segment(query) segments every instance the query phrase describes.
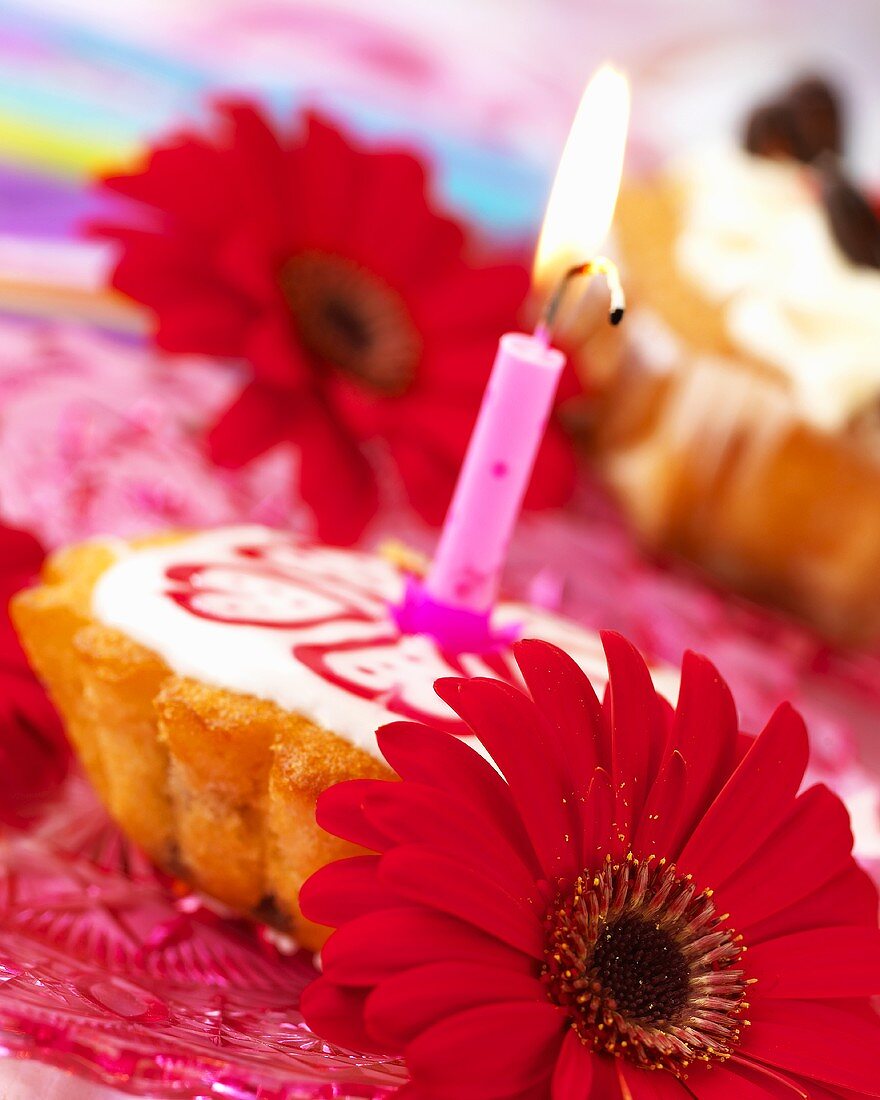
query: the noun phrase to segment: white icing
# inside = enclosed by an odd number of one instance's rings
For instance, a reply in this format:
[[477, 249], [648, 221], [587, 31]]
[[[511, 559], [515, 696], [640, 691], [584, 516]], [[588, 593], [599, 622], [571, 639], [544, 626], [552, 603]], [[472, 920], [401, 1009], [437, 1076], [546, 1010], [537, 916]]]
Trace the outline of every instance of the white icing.
[[835, 431], [880, 395], [880, 272], [850, 263], [835, 242], [809, 172], [800, 165], [751, 156], [734, 148], [711, 148], [685, 158], [672, 171], [683, 198], [683, 226], [675, 249], [679, 269], [701, 290], [723, 306], [727, 331], [740, 350], [773, 365], [788, 379], [800, 416], [821, 429]]
[[[254, 695], [301, 714], [377, 756], [376, 727], [403, 715], [452, 722], [455, 716], [433, 693], [433, 680], [450, 675], [516, 676], [509, 653], [494, 659], [471, 654], [447, 658], [427, 636], [399, 636], [386, 605], [401, 598], [404, 579], [395, 567], [380, 557], [306, 544], [287, 534], [260, 527], [239, 527], [217, 530], [148, 549], [117, 551], [117, 561], [97, 580], [92, 599], [94, 617], [157, 653], [175, 673], [240, 693]], [[522, 604], [502, 603], [496, 613], [497, 625], [522, 624], [522, 636], [538, 637], [560, 644], [584, 669], [600, 692], [608, 673], [598, 636], [568, 621]], [[660, 689], [674, 699], [677, 680], [670, 671], [656, 677]]]

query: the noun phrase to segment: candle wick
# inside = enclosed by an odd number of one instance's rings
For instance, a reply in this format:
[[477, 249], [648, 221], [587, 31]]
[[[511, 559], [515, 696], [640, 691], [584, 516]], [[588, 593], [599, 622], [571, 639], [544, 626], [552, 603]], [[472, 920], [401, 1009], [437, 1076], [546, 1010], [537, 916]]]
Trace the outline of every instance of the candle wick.
[[563, 276], [548, 299], [535, 333], [535, 337], [549, 346], [556, 320], [561, 306], [571, 282], [576, 278], [583, 276], [591, 277], [599, 275], [605, 278], [610, 297], [609, 310], [609, 324], [616, 326], [622, 321], [626, 307], [625, 296], [616, 265], [606, 257], [597, 257], [596, 259], [572, 266]]
[[551, 345], [552, 339], [552, 331], [542, 318], [534, 330], [534, 338], [544, 349], [548, 349]]

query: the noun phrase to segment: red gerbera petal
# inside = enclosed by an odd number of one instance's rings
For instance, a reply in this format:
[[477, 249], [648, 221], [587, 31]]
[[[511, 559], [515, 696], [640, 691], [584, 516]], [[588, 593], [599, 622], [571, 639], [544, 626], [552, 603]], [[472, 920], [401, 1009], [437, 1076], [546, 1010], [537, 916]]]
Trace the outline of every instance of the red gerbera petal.
[[[471, 680], [441, 680], [436, 685], [437, 692], [467, 723], [479, 737], [505, 777], [546, 876], [552, 879], [568, 870], [576, 854], [572, 840], [574, 824], [572, 808], [566, 801], [566, 792], [562, 785], [558, 759], [540, 730], [537, 712], [527, 698], [516, 689], [499, 681], [480, 678]], [[560, 845], [559, 838], [568, 836], [568, 844]]]
[[671, 852], [675, 850], [675, 837], [679, 834], [686, 798], [688, 779], [687, 763], [676, 749], [668, 756], [650, 789], [640, 820], [633, 835], [632, 844], [633, 850], [643, 855]]
[[312, 876], [300, 894], [300, 907], [310, 921], [328, 926], [335, 926], [354, 916], [359, 916], [387, 906], [388, 895], [378, 884], [378, 856], [361, 855], [337, 862], [332, 868], [326, 867], [322, 868]]
[[[175, 223], [204, 234], [217, 230], [236, 213], [236, 195], [229, 176], [218, 168], [228, 166], [229, 157], [218, 147], [191, 134], [180, 134], [153, 149], [139, 169], [128, 174], [103, 177], [102, 184], [112, 192], [171, 216]], [[213, 182], [210, 187], [203, 186], [209, 178]]]
[[594, 1059], [592, 1089], [589, 1095], [591, 1100], [626, 1100], [621, 1096], [620, 1085], [614, 1060]]
[[880, 930], [873, 928], [831, 926], [797, 933], [765, 941], [750, 948], [748, 962], [750, 976], [761, 982], [761, 997], [807, 999], [870, 997], [880, 986]]
[[548, 1078], [562, 1039], [565, 1018], [547, 1001], [541, 1002], [513, 1002], [477, 1007], [445, 1019], [424, 1031], [409, 1044], [407, 1050], [408, 1065], [417, 1079], [442, 1096], [454, 1096], [463, 1100], [488, 1100], [511, 1095]]
[[[391, 1049], [401, 1050], [421, 1032], [450, 1016], [484, 1004], [498, 1004], [519, 1001], [543, 1002], [543, 991], [539, 982], [529, 975], [476, 963], [443, 962], [415, 968], [394, 975], [381, 982], [369, 996], [365, 1009], [367, 1028]], [[431, 998], [424, 997], [426, 987], [432, 990]]]
[[566, 773], [582, 787], [584, 782], [579, 777], [590, 777], [597, 766], [610, 767], [602, 732], [601, 705], [586, 675], [575, 661], [556, 647], [538, 640], [523, 640], [514, 646], [514, 655], [530, 693], [557, 739], [560, 757], [565, 763]]
[[565, 1037], [554, 1069], [551, 1088], [552, 1100], [589, 1100], [592, 1094], [597, 1061], [591, 1052], [582, 1044], [573, 1030], [569, 1030]]
[[877, 1018], [867, 1021], [833, 1006], [814, 1001], [795, 1000], [781, 1001], [768, 1000], [757, 1003], [751, 1015], [752, 1025], [743, 1042], [743, 1052], [753, 1059], [834, 1086], [852, 1089], [871, 1097], [880, 1096], [880, 1023]]
[[518, 814], [508, 786], [490, 764], [459, 739], [417, 723], [398, 721], [382, 727], [377, 736], [382, 754], [396, 773], [405, 779], [428, 785], [439, 791], [457, 794], [464, 802], [482, 806], [496, 821], [515, 847], [521, 858], [537, 872], [538, 864], [521, 819]]
[[292, 326], [289, 318], [282, 313], [270, 313], [260, 317], [251, 327], [247, 334], [243, 353], [253, 368], [255, 381], [272, 388], [274, 392], [288, 390], [302, 399], [313, 401], [314, 395], [310, 377], [310, 367], [302, 350], [292, 339]]
[[323, 952], [324, 971], [341, 984], [356, 986], [372, 986], [392, 974], [414, 967], [440, 961], [474, 962], [531, 974], [533, 961], [530, 956], [477, 929], [442, 912], [413, 906], [389, 908], [371, 913], [345, 923], [328, 940]]
[[615, 799], [611, 777], [605, 769], [596, 768], [587, 795], [577, 802], [579, 823], [583, 838], [582, 846], [584, 867], [594, 869], [601, 865], [607, 853], [615, 849], [619, 836], [616, 831], [615, 814]]
[[[777, 710], [761, 734], [706, 812], [682, 851], [680, 863], [700, 881], [718, 883], [742, 866], [780, 824], [799, 788], [808, 763], [809, 747], [807, 733], [802, 718], [786, 703]], [[755, 806], [761, 806], [761, 814], [752, 812]]]
[[322, 1035], [332, 1036], [336, 1043], [358, 1050], [382, 1052], [382, 1048], [364, 1027], [364, 1007], [367, 995], [363, 990], [338, 986], [328, 981], [317, 980], [304, 990], [301, 998], [300, 1009], [310, 1022], [312, 1027]]
[[750, 1070], [746, 1067], [738, 1065], [730, 1068], [726, 1066], [714, 1068], [709, 1072], [693, 1075], [688, 1084], [697, 1100], [806, 1100], [806, 1094], [800, 1087], [793, 1083], [786, 1085]]
[[282, 222], [286, 199], [283, 175], [284, 152], [280, 141], [267, 118], [249, 102], [220, 99], [217, 104], [217, 112], [229, 121], [231, 134], [230, 160], [234, 169], [234, 181], [240, 190], [240, 196], [251, 204], [248, 215], [272, 220], [277, 226]]
[[173, 237], [155, 230], [133, 227], [108, 227], [95, 230], [102, 236], [111, 237], [122, 246], [112, 277], [112, 285], [118, 290], [155, 310], [159, 319], [166, 308], [178, 310], [191, 302], [205, 310], [206, 303], [214, 306], [214, 322], [228, 340], [217, 352], [214, 345], [199, 347], [199, 338], [206, 335], [193, 324], [193, 349], [207, 353], [233, 356], [242, 354], [245, 327], [252, 317], [247, 301], [225, 284], [206, 258], [194, 247], [194, 242], [182, 236]]
[[243, 390], [210, 431], [208, 442], [212, 459], [220, 466], [234, 469], [240, 467], [279, 443], [290, 439], [292, 415], [289, 395], [258, 383], [252, 383]]
[[[410, 299], [414, 318], [423, 330], [429, 330], [436, 324], [442, 325], [444, 340], [462, 342], [485, 332], [485, 320], [488, 316], [494, 323], [495, 331], [506, 323], [515, 322], [517, 313], [529, 289], [528, 271], [518, 265], [472, 268], [463, 264], [459, 267], [444, 269], [436, 280], [425, 285], [417, 299]], [[511, 302], [515, 302], [514, 313], [510, 312]]]
[[236, 229], [231, 231], [218, 248], [213, 258], [218, 270], [227, 282], [249, 300], [253, 308], [270, 310], [276, 305], [279, 292], [276, 271], [279, 260], [279, 242], [271, 236], [261, 219], [255, 217], [248, 221], [243, 221]]
[[388, 834], [369, 821], [363, 811], [365, 796], [381, 781], [369, 779], [360, 779], [342, 782], [322, 792], [317, 801], [316, 810], [316, 822], [328, 832], [354, 843], [376, 851], [383, 851], [392, 840]]
[[426, 845], [460, 859], [465, 852], [467, 862], [490, 877], [502, 880], [519, 897], [529, 897], [535, 894], [534, 875], [496, 821], [479, 806], [472, 805], [450, 794], [440, 802], [435, 788], [411, 782], [406, 784], [376, 783], [363, 800], [364, 816], [397, 844], [410, 843]]
[[315, 514], [318, 537], [324, 542], [350, 544], [358, 539], [378, 508], [378, 490], [375, 473], [360, 450], [318, 401], [299, 407], [291, 432], [300, 452], [300, 489], [303, 499], [312, 509]]
[[[740, 737], [730, 694], [710, 663], [689, 656], [674, 718], [654, 690], [647, 669], [629, 644], [613, 635], [606, 640], [612, 687], [602, 708], [574, 662], [543, 642], [522, 643], [516, 653], [530, 695], [493, 680], [441, 680], [436, 689], [482, 740], [499, 771], [454, 735], [409, 722], [380, 730], [379, 744], [401, 781], [348, 784], [321, 799], [318, 814], [340, 834], [372, 845], [380, 855], [323, 870], [302, 893], [308, 911], [340, 921], [324, 952], [325, 981], [364, 992], [367, 1001], [350, 1000], [374, 1040], [403, 1051], [416, 1089], [426, 1097], [503, 1097], [507, 1100], [822, 1100], [880, 1095], [880, 1023], [867, 998], [880, 991], [880, 946], [874, 889], [851, 859], [852, 838], [841, 803], [823, 787], [798, 795], [807, 752], [804, 726], [788, 707], [779, 710], [756, 741]], [[366, 895], [346, 911], [346, 892]]]
[[674, 836], [669, 837], [669, 856], [674, 858], [704, 812], [734, 768], [738, 727], [735, 707], [729, 689], [709, 660], [687, 652], [683, 659], [680, 694], [669, 739], [669, 746], [680, 751], [687, 766], [688, 777], [687, 794], [681, 808], [678, 828]]
[[69, 750], [59, 718], [41, 686], [33, 676], [8, 616], [8, 604], [11, 596], [33, 580], [43, 560], [43, 549], [30, 533], [0, 525], [0, 822], [17, 827], [27, 824], [39, 811], [46, 798], [56, 791], [66, 775], [69, 761]]
[[288, 189], [288, 206], [298, 214], [295, 229], [297, 241], [305, 249], [326, 249], [345, 253], [353, 212], [353, 199], [364, 171], [362, 156], [357, 153], [341, 131], [316, 114], [310, 113], [305, 120], [305, 142], [288, 149], [285, 181]]
[[[475, 423], [479, 402], [485, 389], [498, 348], [498, 334], [487, 331], [480, 336], [463, 340], [450, 340], [448, 344], [441, 343], [445, 334], [438, 333], [437, 343], [423, 349], [419, 375], [411, 390], [400, 398], [400, 409], [406, 411], [406, 417], [388, 424], [387, 429], [390, 439], [394, 433], [416, 439], [422, 432], [428, 432], [433, 452], [448, 455], [466, 444]], [[430, 417], [432, 407], [442, 413], [442, 419], [450, 425], [448, 433]], [[435, 326], [442, 327], [443, 317], [437, 317]], [[450, 389], [450, 376], [454, 377], [455, 387]]]
[[406, 438], [396, 438], [389, 447], [399, 471], [407, 497], [414, 509], [425, 522], [433, 526], [441, 526], [458, 477], [458, 466], [452, 461], [425, 448], [424, 442]]
[[69, 761], [69, 751], [59, 718], [44, 692], [26, 667], [0, 667], [0, 822], [21, 827], [38, 814], [47, 797], [54, 793], [65, 778]]
[[610, 707], [609, 718], [613, 731], [612, 752], [612, 774], [617, 805], [617, 824], [629, 843], [634, 822], [638, 820], [652, 778], [650, 768], [659, 751], [665, 728], [657, 697], [646, 665], [632, 646], [618, 634], [606, 631], [602, 636], [609, 670], [608, 703]]
[[842, 871], [795, 904], [751, 925], [749, 932], [750, 942], [754, 944], [780, 936], [817, 927], [845, 924], [876, 925], [878, 909], [878, 893], [876, 887], [866, 872], [850, 859]]
[[524, 508], [542, 510], [557, 508], [571, 500], [575, 488], [577, 475], [577, 465], [570, 441], [558, 423], [551, 422], [539, 449], [524, 500]]
[[381, 863], [379, 876], [396, 894], [413, 903], [431, 905], [439, 911], [475, 926], [514, 948], [539, 959], [542, 955], [544, 943], [541, 927], [542, 912], [532, 901], [518, 897], [471, 867], [449, 856], [422, 845], [404, 844], [387, 852]]
[[852, 840], [847, 811], [839, 799], [823, 786], [815, 786], [797, 799], [783, 823], [747, 864], [716, 887], [719, 903], [732, 914], [740, 930], [745, 931], [752, 925], [798, 902], [829, 881], [849, 863]]
[[681, 1082], [669, 1075], [660, 1073], [647, 1073], [619, 1059], [616, 1067], [622, 1095], [627, 1100], [689, 1100], [688, 1093]]
[[28, 532], [0, 524], [0, 592], [5, 598], [34, 576], [40, 569], [44, 555], [42, 548], [36, 538]]
[[187, 353], [196, 352], [217, 356], [238, 355], [241, 350], [242, 322], [236, 314], [235, 304], [226, 297], [212, 296], [210, 292], [198, 297], [194, 292], [186, 299], [164, 307], [157, 317], [154, 336], [157, 347], [172, 353]]
[[[427, 180], [425, 169], [420, 162], [408, 154], [389, 151], [375, 165], [364, 188], [358, 190], [353, 213], [353, 234], [349, 245], [355, 256], [371, 260], [381, 258], [376, 270], [389, 283], [399, 289], [406, 289], [414, 277], [430, 275], [432, 263], [443, 264], [442, 252], [436, 256], [430, 251], [432, 231], [440, 220], [432, 217], [424, 197]], [[389, 237], [397, 241], [393, 250], [387, 247]], [[421, 201], [413, 201], [413, 196], [421, 196]], [[456, 235], [461, 245], [460, 229]]]

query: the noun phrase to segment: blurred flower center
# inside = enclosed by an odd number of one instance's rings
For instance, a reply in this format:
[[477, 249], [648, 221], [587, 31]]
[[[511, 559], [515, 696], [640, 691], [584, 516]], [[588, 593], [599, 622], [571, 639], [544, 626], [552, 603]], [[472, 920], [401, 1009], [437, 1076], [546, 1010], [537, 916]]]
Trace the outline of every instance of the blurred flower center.
[[708, 890], [698, 894], [691, 880], [663, 860], [630, 858], [617, 865], [607, 861], [599, 873], [583, 872], [569, 892], [561, 894], [547, 917], [548, 932], [544, 975], [551, 1001], [571, 1011], [572, 1025], [583, 1043], [600, 1052], [625, 1057], [645, 1069], [665, 1069], [680, 1077], [693, 1061], [725, 1061], [736, 1047], [743, 1024], [747, 982], [737, 964], [743, 951], [736, 936], [722, 926]]
[[385, 396], [398, 396], [406, 392], [414, 379], [421, 349], [420, 337], [401, 297], [381, 279], [347, 258], [317, 251], [307, 251], [287, 259], [281, 270], [280, 285], [304, 345], [316, 358], [355, 378], [365, 386]]

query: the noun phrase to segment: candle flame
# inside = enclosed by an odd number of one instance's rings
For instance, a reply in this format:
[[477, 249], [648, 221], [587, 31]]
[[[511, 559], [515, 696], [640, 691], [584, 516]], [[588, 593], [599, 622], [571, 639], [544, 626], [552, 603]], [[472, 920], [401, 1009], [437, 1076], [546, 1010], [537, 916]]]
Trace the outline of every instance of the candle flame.
[[611, 65], [604, 65], [595, 74], [585, 89], [563, 152], [552, 189], [535, 257], [534, 274], [536, 284], [546, 286], [556, 281], [572, 266], [595, 258], [610, 228], [621, 180], [630, 106], [630, 91], [626, 78]]

